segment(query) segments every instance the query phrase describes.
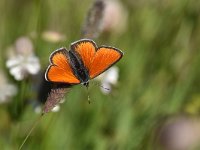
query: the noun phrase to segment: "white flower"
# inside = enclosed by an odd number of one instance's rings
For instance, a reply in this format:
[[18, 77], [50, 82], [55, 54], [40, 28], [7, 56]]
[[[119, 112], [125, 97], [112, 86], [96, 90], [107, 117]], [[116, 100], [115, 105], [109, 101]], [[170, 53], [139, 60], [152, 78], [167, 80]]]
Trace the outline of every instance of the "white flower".
[[101, 89], [102, 93], [107, 94], [109, 94], [111, 92], [112, 88], [112, 86], [116, 85], [118, 81], [119, 74], [119, 70], [118, 67], [114, 66], [112, 67], [108, 70], [96, 78], [96, 79], [101, 81]]
[[32, 43], [30, 39], [26, 37], [21, 37], [17, 39], [15, 43], [15, 49], [18, 54], [24, 55], [28, 55], [32, 53], [33, 53], [33, 47]]
[[50, 111], [54, 112], [58, 112], [60, 109], [60, 105], [57, 105]]
[[[34, 111], [36, 112], [34, 113], [40, 114], [42, 111], [42, 106], [38, 104], [39, 105], [35, 106]], [[51, 111], [54, 112], [58, 112], [60, 109], [60, 105], [59, 104], [55, 106]]]
[[16, 80], [21, 80], [25, 78], [28, 74], [32, 74], [33, 75], [38, 73], [40, 69], [40, 65], [39, 60], [36, 56], [33, 55], [24, 57], [22, 55], [18, 55], [14, 57], [7, 60], [6, 65], [10, 70], [9, 71], [11, 75], [13, 75]]
[[12, 84], [8, 83], [5, 76], [1, 70], [0, 73], [0, 103], [8, 102], [12, 96], [16, 95], [17, 91], [17, 88]]
[[35, 113], [40, 114], [42, 112], [42, 108], [41, 105], [37, 105], [37, 107], [36, 105], [34, 109]]
[[66, 36], [58, 32], [54, 31], [44, 31], [42, 34], [42, 38], [47, 41], [50, 42], [54, 43], [61, 42], [65, 41], [66, 40]]
[[[35, 113], [39, 114], [43, 111], [42, 104], [38, 103], [35, 104], [35, 102], [33, 105]], [[51, 112], [58, 112], [60, 109], [60, 104], [65, 102], [65, 99], [61, 99], [61, 101], [51, 109]]]
[[103, 16], [102, 27], [104, 31], [106, 31], [111, 32], [109, 31], [116, 33], [121, 33], [126, 29], [128, 17], [128, 13], [126, 9], [122, 4], [120, 1], [116, 0], [104, 0], [105, 4], [104, 17]]
[[23, 80], [26, 76], [27, 78], [28, 74], [34, 75], [38, 73], [40, 69], [40, 65], [39, 60], [34, 54], [33, 51], [33, 47], [31, 42], [28, 38], [24, 37], [23, 37], [21, 39], [20, 37], [17, 41], [16, 40], [15, 47], [11, 49], [14, 49], [15, 51], [15, 55], [12, 54], [6, 62], [6, 67], [9, 68], [9, 71], [11, 75], [13, 75], [16, 80]]

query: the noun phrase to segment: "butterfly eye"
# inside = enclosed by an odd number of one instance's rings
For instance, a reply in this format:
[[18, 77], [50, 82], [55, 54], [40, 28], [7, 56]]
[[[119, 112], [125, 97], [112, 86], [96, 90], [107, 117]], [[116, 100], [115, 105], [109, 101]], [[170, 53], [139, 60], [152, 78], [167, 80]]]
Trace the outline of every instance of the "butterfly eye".
[[85, 85], [83, 86], [89, 87], [89, 82], [86, 82], [82, 84]]

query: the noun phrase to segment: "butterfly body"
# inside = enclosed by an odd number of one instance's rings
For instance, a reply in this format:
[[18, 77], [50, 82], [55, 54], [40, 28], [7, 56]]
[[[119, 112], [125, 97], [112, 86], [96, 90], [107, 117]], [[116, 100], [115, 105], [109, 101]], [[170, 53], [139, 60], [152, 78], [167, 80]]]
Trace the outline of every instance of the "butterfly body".
[[82, 84], [88, 83], [88, 82], [90, 78], [89, 79], [89, 74], [87, 68], [86, 69], [83, 63], [78, 55], [79, 54], [76, 54], [71, 51], [69, 51], [70, 63], [71, 66], [75, 76], [80, 80], [80, 83], [84, 83]]
[[123, 53], [119, 50], [115, 48], [106, 46], [97, 47], [95, 42], [89, 39], [82, 39], [71, 44], [70, 50], [68, 52], [66, 48], [61, 48], [53, 52], [50, 57], [50, 64], [46, 71], [45, 76], [46, 80], [52, 82], [58, 83], [75, 84], [82, 84], [86, 86], [90, 85], [89, 84], [89, 81], [105, 71], [118, 61], [120, 60], [123, 55]]

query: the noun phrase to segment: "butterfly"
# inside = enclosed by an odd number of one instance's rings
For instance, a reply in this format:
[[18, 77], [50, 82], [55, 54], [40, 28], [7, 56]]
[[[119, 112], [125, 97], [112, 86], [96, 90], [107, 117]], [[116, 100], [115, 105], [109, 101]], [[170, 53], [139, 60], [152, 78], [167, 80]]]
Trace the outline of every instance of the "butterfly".
[[57, 50], [54, 51], [50, 56], [50, 64], [47, 69], [45, 75], [45, 79], [50, 82], [59, 83], [61, 83], [73, 85], [78, 84], [82, 84], [87, 87], [89, 86], [89, 80], [90, 80], [96, 77], [108, 69], [122, 58], [123, 54], [123, 52], [116, 48], [108, 46], [103, 46], [97, 47], [96, 43], [93, 40], [89, 39], [81, 39], [71, 44], [69, 52], [66, 48], [61, 48]]

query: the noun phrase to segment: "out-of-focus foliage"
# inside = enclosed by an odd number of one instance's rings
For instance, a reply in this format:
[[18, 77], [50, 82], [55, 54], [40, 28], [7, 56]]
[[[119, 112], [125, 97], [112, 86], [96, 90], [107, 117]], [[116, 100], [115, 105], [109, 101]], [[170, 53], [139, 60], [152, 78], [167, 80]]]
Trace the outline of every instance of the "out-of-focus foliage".
[[[65, 103], [61, 104], [60, 112], [54, 113], [48, 113], [41, 120], [24, 146], [24, 149], [31, 149], [52, 150], [56, 149], [85, 150], [148, 150], [163, 149], [162, 143], [165, 147], [168, 141], [160, 142], [160, 131], [169, 118], [184, 116], [195, 119], [198, 125], [200, 112], [200, 17], [200, 1], [194, 0], [142, 0], [138, 1], [134, 0], [121, 0], [122, 9], [125, 19], [120, 19], [120, 15], [112, 17], [119, 20], [118, 24], [123, 20], [123, 29], [119, 24], [120, 32], [117, 32], [118, 27], [109, 30], [108, 28], [95, 40], [98, 45], [107, 45], [114, 46], [120, 49], [125, 53], [123, 58], [117, 65], [119, 68], [119, 81], [108, 95], [104, 95], [96, 84], [90, 84], [89, 93], [91, 100], [91, 105], [87, 101], [87, 92], [85, 88], [80, 85], [73, 87], [71, 91], [67, 94]], [[92, 0], [60, 0], [56, 1], [52, 0], [18, 0], [14, 1], [10, 0], [0, 0], [0, 69], [3, 71], [7, 81], [17, 87], [17, 94], [10, 97], [8, 102], [0, 104], [0, 141], [1, 149], [17, 149], [27, 134], [35, 120], [37, 120], [39, 114], [35, 113], [33, 103], [37, 101], [37, 95], [41, 80], [44, 75], [30, 76], [21, 81], [17, 81], [10, 74], [6, 64], [9, 55], [8, 47], [14, 44], [17, 39], [22, 36], [26, 36], [30, 38], [33, 43], [35, 55], [39, 58], [42, 70], [41, 73], [45, 70], [49, 62], [49, 56], [52, 51], [63, 46], [68, 48], [70, 43], [80, 39], [81, 31], [87, 13], [93, 2]], [[48, 31], [59, 32], [61, 40], [52, 41], [44, 38], [44, 34]], [[193, 132], [194, 127], [190, 126], [189, 132]], [[198, 127], [194, 132], [198, 134], [200, 129]], [[0, 87], [4, 84], [0, 83]]]

